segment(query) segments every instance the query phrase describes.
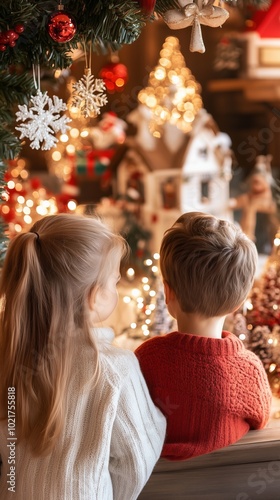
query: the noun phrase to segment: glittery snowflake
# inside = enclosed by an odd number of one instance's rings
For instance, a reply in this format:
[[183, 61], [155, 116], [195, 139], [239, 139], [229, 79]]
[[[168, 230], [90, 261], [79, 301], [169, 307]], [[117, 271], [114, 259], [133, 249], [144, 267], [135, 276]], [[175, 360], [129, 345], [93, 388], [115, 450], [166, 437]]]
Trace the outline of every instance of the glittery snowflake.
[[31, 149], [40, 149], [40, 143], [42, 143], [42, 150], [48, 150], [55, 146], [58, 141], [54, 134], [58, 132], [65, 133], [70, 127], [66, 124], [72, 120], [64, 115], [60, 117], [60, 112], [66, 110], [67, 108], [66, 104], [56, 96], [53, 96], [53, 100], [49, 97], [47, 92], [42, 93], [42, 92], [38, 90], [37, 94], [31, 98], [29, 105], [19, 105], [19, 110], [21, 111], [16, 112], [16, 121], [23, 120], [21, 121], [26, 122], [15, 128], [21, 132], [20, 139], [25, 137], [32, 141], [30, 145]]
[[106, 88], [104, 81], [101, 79], [95, 79], [91, 73], [90, 69], [86, 69], [85, 74], [77, 83], [73, 84], [73, 92], [72, 96], [73, 100], [72, 104], [79, 109], [82, 115], [87, 118], [91, 116], [95, 117], [100, 114], [100, 108], [105, 105], [108, 101], [106, 96], [103, 92]]

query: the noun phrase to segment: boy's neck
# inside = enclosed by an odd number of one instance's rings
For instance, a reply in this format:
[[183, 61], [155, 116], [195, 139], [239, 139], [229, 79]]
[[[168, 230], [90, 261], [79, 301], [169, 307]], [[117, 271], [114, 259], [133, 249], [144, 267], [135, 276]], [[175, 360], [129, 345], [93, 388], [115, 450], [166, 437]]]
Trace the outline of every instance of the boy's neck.
[[208, 318], [203, 317], [195, 313], [182, 313], [177, 317], [178, 331], [181, 333], [190, 334], [210, 338], [222, 338], [223, 324], [224, 324], [225, 316], [220, 317]]

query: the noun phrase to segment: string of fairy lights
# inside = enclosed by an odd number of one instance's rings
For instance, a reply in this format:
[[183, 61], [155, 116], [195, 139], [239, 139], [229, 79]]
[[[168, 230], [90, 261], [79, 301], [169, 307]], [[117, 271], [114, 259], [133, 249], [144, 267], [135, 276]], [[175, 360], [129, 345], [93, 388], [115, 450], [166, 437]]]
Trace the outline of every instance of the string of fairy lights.
[[159, 253], [154, 253], [152, 258], [145, 259], [143, 263], [144, 265], [144, 276], [139, 279], [136, 275], [135, 269], [131, 266], [126, 272], [126, 277], [129, 282], [134, 281], [136, 277], [138, 285], [139, 286], [131, 288], [130, 293], [125, 295], [123, 299], [124, 304], [130, 304], [133, 308], [134, 319], [124, 331], [128, 336], [142, 338], [147, 338], [153, 333], [153, 324], [156, 306], [157, 284], [159, 273], [158, 261], [160, 257]]

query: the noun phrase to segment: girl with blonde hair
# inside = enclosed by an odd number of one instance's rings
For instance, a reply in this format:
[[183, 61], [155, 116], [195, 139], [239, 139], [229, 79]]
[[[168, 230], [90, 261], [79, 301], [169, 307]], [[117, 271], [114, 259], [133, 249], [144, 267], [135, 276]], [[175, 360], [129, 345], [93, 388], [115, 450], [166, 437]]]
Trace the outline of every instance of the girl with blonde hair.
[[116, 235], [97, 219], [75, 215], [66, 214], [47, 217], [36, 222], [28, 233], [19, 234], [10, 242], [1, 277], [0, 290], [1, 305], [0, 320], [0, 450], [2, 461], [0, 484], [0, 499], [35, 500], [135, 500], [149, 477], [161, 451], [165, 433], [165, 419], [152, 402], [134, 353], [112, 346], [113, 333], [111, 329], [96, 326], [110, 315], [117, 303], [116, 285], [120, 276], [120, 264], [127, 251], [127, 244], [120, 235]]

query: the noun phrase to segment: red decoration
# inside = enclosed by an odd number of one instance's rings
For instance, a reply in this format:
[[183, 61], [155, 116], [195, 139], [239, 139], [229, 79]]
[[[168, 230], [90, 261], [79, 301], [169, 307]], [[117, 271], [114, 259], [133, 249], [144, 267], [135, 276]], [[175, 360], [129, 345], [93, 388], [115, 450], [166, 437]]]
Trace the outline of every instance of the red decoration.
[[20, 34], [24, 32], [25, 28], [23, 24], [18, 24], [16, 25], [15, 25], [14, 29], [16, 32], [16, 33]]
[[[51, 14], [48, 21], [47, 28], [48, 33], [52, 39], [56, 42], [61, 43], [65, 43], [71, 40], [74, 36], [77, 28], [75, 19], [72, 16], [72, 15], [61, 9]], [[62, 6], [58, 6], [61, 8]]]
[[246, 24], [246, 31], [256, 31], [261, 38], [279, 38], [279, 31], [280, 25], [279, 21], [280, 15], [280, 6], [278, 0], [272, 0], [271, 4], [269, 8], [265, 10], [256, 10], [252, 18]]
[[128, 71], [125, 65], [118, 62], [111, 62], [107, 64], [100, 70], [99, 75], [103, 80], [105, 84], [108, 91], [112, 93], [122, 91], [124, 86], [128, 80]]
[[139, 6], [140, 4], [141, 9], [146, 15], [150, 15], [153, 13], [156, 1], [157, 0], [138, 0]]
[[10, 30], [0, 32], [0, 51], [5, 51], [7, 47], [8, 46], [13, 47], [16, 45], [16, 41], [19, 37], [19, 33], [20, 35], [24, 30], [25, 29], [23, 24], [17, 24], [14, 29], [8, 29]]

